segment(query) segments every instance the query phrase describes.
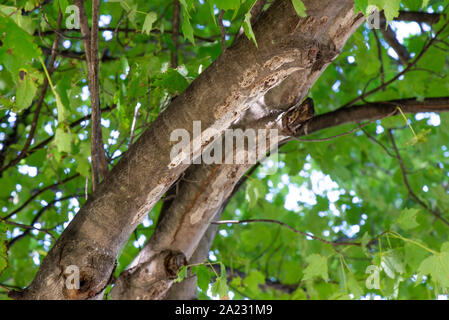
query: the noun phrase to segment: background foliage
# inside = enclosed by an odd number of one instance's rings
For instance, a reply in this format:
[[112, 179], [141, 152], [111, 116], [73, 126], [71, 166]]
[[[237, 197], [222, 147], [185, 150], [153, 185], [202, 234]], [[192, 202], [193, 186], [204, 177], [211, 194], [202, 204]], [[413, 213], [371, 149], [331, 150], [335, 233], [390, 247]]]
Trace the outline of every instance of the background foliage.
[[[369, 125], [349, 135], [321, 142], [291, 142], [280, 149], [278, 174], [266, 176], [262, 165], [248, 177], [245, 186], [236, 193], [225, 210], [223, 219], [274, 219], [308, 235], [299, 234], [274, 223], [252, 223], [221, 226], [209, 257], [210, 263], [221, 263], [222, 274], [214, 274], [206, 264], [193, 267], [199, 278], [200, 298], [221, 297], [263, 299], [342, 299], [346, 298], [433, 299], [446, 296], [449, 285], [449, 253], [448, 224], [434, 216], [435, 211], [448, 220], [449, 162], [447, 114], [426, 114], [412, 116], [408, 122], [401, 116], [392, 117]], [[0, 5], [0, 230], [0, 298], [5, 299], [8, 288], [25, 287], [30, 283], [41, 261], [57, 238], [85, 201], [86, 180], [90, 178], [90, 105], [82, 41], [79, 30], [66, 28], [68, 1], [8, 0]], [[137, 108], [136, 138], [143, 132], [174, 97], [180, 93], [222, 53], [219, 11], [224, 10], [223, 21], [227, 45], [231, 44], [242, 27], [247, 36], [257, 42], [251, 29], [249, 11], [255, 0], [181, 0], [181, 34], [178, 51], [179, 67], [171, 68], [170, 59], [175, 47], [172, 38], [172, 1], [121, 0], [101, 2], [99, 51], [101, 55], [100, 76], [103, 137], [109, 163], [113, 166], [129, 145], [133, 119]], [[319, 114], [334, 110], [394, 77], [405, 69], [378, 30], [370, 30], [364, 26], [354, 34], [339, 57], [325, 72], [310, 92]], [[390, 85], [364, 99], [368, 101], [448, 96], [448, 30], [439, 35], [440, 41], [427, 50], [411, 72], [407, 72]], [[439, 13], [448, 5], [448, 0], [355, 0], [356, 8], [366, 14], [374, 4], [383, 11], [390, 21], [403, 10]], [[413, 60], [446, 21], [442, 19], [434, 25], [392, 22], [391, 28], [403, 34], [401, 40]], [[153, 232], [160, 207], [158, 203], [128, 242], [119, 257], [117, 274], [127, 266]], [[52, 44], [58, 35], [60, 39], [54, 71], [47, 75]], [[312, 138], [330, 137], [354, 128], [353, 125], [325, 130]], [[44, 93], [41, 112], [35, 112], [45, 80], [49, 75], [52, 83]], [[305, 15], [304, 4], [299, 0], [292, 0], [299, 15]], [[378, 276], [380, 285], [368, 288], [365, 284]], [[64, 18], [58, 27], [59, 7]]]

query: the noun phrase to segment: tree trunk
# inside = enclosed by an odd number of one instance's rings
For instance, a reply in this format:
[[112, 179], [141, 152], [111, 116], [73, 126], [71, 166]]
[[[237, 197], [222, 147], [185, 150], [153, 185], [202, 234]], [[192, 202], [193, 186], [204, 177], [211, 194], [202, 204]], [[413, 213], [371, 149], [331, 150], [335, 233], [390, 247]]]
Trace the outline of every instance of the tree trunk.
[[[176, 188], [178, 192], [170, 206], [161, 212], [160, 220], [152, 237], [133, 262], [119, 277], [111, 292], [111, 298], [116, 299], [162, 299], [173, 282], [168, 273], [151, 285], [158, 286], [158, 291], [148, 285], [150, 280], [142, 280], [146, 274], [149, 279], [153, 279], [154, 272], [151, 268], [147, 268], [144, 274], [141, 266], [147, 266], [161, 251], [183, 252], [189, 261], [212, 220], [217, 214], [217, 208], [222, 208], [224, 202], [231, 194], [235, 186], [253, 163], [233, 164], [222, 164], [191, 166]], [[244, 115], [242, 120], [232, 128], [251, 129], [255, 130], [275, 128], [286, 133], [285, 122], [281, 120], [288, 116], [297, 102], [305, 98], [310, 88], [325, 69], [330, 61], [295, 72], [280, 85], [269, 91], [263, 98], [256, 101]], [[348, 38], [362, 22], [362, 17], [353, 15], [352, 6], [352, 1], [339, 1], [331, 9], [332, 15], [325, 15], [330, 6], [322, 2], [319, 8], [315, 5], [315, 11], [311, 10], [313, 4], [307, 4], [308, 16], [302, 24], [303, 28], [315, 30], [308, 35], [307, 42], [320, 41], [327, 43], [333, 43], [332, 52], [340, 51]], [[327, 28], [319, 29], [310, 25], [307, 28], [307, 21], [325, 21]], [[284, 142], [288, 139], [288, 135], [281, 136], [275, 141], [270, 141], [271, 145]], [[258, 154], [264, 156], [270, 149], [268, 142], [263, 153], [258, 150]], [[162, 266], [152, 263], [151, 267], [158, 271]], [[329, 51], [320, 54], [330, 55]], [[249, 145], [258, 145], [258, 141]], [[256, 150], [245, 150], [250, 153]]]
[[[251, 106], [261, 99], [269, 90], [297, 71], [296, 75], [302, 83], [297, 83], [299, 90], [293, 93], [296, 100], [298, 91], [305, 94], [324, 69], [336, 56], [347, 39], [362, 21], [362, 17], [353, 14], [353, 0], [318, 1], [314, 0], [304, 1], [309, 15], [305, 18], [298, 17], [290, 0], [278, 0], [260, 18], [254, 27], [258, 48], [245, 37], [241, 37], [179, 96], [169, 106], [123, 157], [77, 214], [45, 258], [34, 280], [21, 296], [26, 299], [100, 299], [113, 273], [116, 258], [123, 244], [153, 206], [188, 166], [183, 160], [196, 157]], [[170, 136], [175, 129], [186, 129], [192, 136], [193, 130], [193, 121], [201, 121], [202, 137], [191, 142], [192, 152], [174, 160], [170, 158], [171, 147]], [[81, 288], [77, 290], [67, 290], [65, 269], [73, 264], [80, 269]], [[165, 252], [174, 264], [181, 263], [178, 252]], [[244, 167], [234, 171], [237, 178], [245, 172]], [[201, 216], [200, 224], [206, 224], [208, 220]], [[161, 257], [160, 261], [166, 261], [167, 256]], [[207, 226], [202, 226], [203, 233]], [[221, 174], [222, 180], [227, 178]]]

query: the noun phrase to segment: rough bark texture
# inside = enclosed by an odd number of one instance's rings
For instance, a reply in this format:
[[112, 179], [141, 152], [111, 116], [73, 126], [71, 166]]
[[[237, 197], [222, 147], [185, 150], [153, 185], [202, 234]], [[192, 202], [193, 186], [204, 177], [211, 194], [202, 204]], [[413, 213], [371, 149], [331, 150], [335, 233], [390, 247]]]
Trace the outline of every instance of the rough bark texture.
[[[230, 195], [235, 186], [253, 163], [237, 164], [228, 164], [202, 165], [190, 167], [181, 181], [176, 197], [168, 208], [163, 211], [155, 231], [148, 243], [125, 272], [119, 278], [111, 293], [112, 299], [137, 299], [142, 298], [142, 288], [130, 284], [134, 276], [134, 270], [139, 270], [139, 265], [149, 263], [160, 251], [171, 250], [183, 252], [189, 260], [217, 212], [217, 210]], [[293, 73], [280, 85], [271, 90], [262, 98], [254, 102], [238, 124], [232, 128], [253, 129], [263, 129], [276, 128], [284, 132], [287, 131], [283, 119], [289, 118], [292, 113], [301, 112], [296, 106], [307, 94], [309, 90], [334, 57], [336, 53], [340, 51], [348, 38], [353, 33], [363, 20], [361, 16], [353, 16], [353, 1], [348, 1], [334, 1], [331, 5], [324, 1], [306, 1], [308, 17], [302, 20], [295, 28], [300, 28], [305, 43], [328, 43], [326, 51], [319, 49], [308, 49], [303, 53], [300, 47], [297, 54], [301, 56], [306, 54], [314, 56], [325, 57], [320, 63], [311, 65], [307, 68]], [[265, 156], [266, 152], [270, 151], [270, 144], [286, 141], [289, 137], [280, 135], [276, 141], [269, 141], [264, 152], [258, 152], [259, 158]], [[251, 154], [256, 150], [245, 150]], [[141, 273], [137, 272], [135, 276], [139, 277]], [[260, 20], [266, 19], [263, 15]]]
[[[319, 1], [305, 1], [309, 17], [299, 18], [289, 0], [278, 0], [264, 13], [253, 28], [258, 42], [258, 48], [245, 37], [241, 37], [179, 96], [170, 105], [122, 158], [74, 218], [44, 260], [33, 282], [22, 294], [25, 299], [75, 299], [101, 298], [114, 269], [115, 261], [120, 249], [135, 228], [153, 206], [187, 167], [179, 157], [176, 162], [170, 160], [170, 134], [173, 130], [184, 128], [192, 134], [193, 120], [201, 120], [203, 141], [192, 141], [193, 153], [198, 155], [206, 145], [214, 141], [214, 134], [220, 133], [241, 116], [244, 111], [273, 87], [298, 70], [315, 74], [334, 59], [343, 43], [362, 19], [353, 17], [353, 0]], [[80, 269], [82, 288], [69, 296], [66, 289], [64, 270], [70, 265], [76, 265]]]

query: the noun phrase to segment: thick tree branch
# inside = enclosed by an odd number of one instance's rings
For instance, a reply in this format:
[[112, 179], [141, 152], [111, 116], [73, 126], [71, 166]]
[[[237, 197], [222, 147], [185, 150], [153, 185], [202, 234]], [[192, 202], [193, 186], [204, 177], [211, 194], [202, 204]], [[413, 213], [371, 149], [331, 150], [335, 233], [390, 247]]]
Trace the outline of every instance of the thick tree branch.
[[392, 100], [384, 102], [375, 102], [363, 105], [354, 106], [350, 108], [343, 107], [334, 111], [314, 117], [311, 121], [307, 123], [298, 131], [297, 136], [301, 136], [319, 131], [328, 128], [345, 124], [352, 123], [357, 124], [363, 121], [372, 121], [381, 119], [399, 113], [396, 107], [400, 106], [403, 112], [408, 113], [431, 112], [445, 112], [449, 111], [449, 97], [443, 97], [441, 98], [429, 98], [422, 101], [415, 99]]
[[[133, 277], [133, 270], [162, 250], [178, 250], [185, 253], [188, 259], [192, 254], [195, 247], [212, 217], [216, 213], [216, 209], [221, 199], [228, 198], [229, 192], [249, 166], [244, 165], [224, 166], [217, 165], [207, 166], [203, 165], [195, 169], [191, 167], [185, 177], [191, 182], [183, 182], [178, 195], [174, 200], [169, 209], [163, 212], [153, 236], [130, 267], [130, 272], [126, 273], [126, 278]], [[346, 123], [358, 123], [364, 120], [371, 121], [395, 114], [398, 104], [407, 112], [414, 112], [428, 110], [448, 110], [448, 98], [442, 99], [431, 99], [423, 103], [413, 99], [372, 104], [350, 108], [343, 108], [325, 115], [318, 116], [305, 124], [295, 133], [299, 136], [309, 134], [328, 127]], [[114, 298], [138, 298], [133, 293], [135, 287], [124, 288], [123, 284], [115, 289]], [[201, 216], [201, 223], [192, 224], [192, 220], [197, 216]], [[210, 194], [210, 190], [219, 190], [220, 195]], [[272, 101], [276, 101], [275, 97], [268, 96], [265, 100]], [[361, 245], [353, 242], [344, 244]], [[284, 91], [289, 86], [283, 84]], [[348, 110], [351, 114], [345, 114]], [[225, 174], [227, 179], [222, 178]], [[297, 85], [297, 81], [292, 81]], [[284, 129], [280, 124], [280, 129]]]
[[[163, 300], [193, 300], [197, 299], [198, 288], [197, 283], [197, 277], [192, 274], [190, 276], [179, 283], [174, 283], [170, 288]], [[210, 225], [196, 248], [189, 262], [190, 265], [194, 264], [198, 264], [204, 262], [208, 257], [209, 252], [218, 229], [218, 225]], [[214, 218], [215, 219], [219, 219], [225, 206], [224, 203], [218, 210]]]
[[[363, 21], [362, 15], [353, 16], [353, 0], [341, 0], [330, 2], [310, 0], [305, 1], [308, 12], [308, 18], [299, 18], [290, 1], [278, 0], [264, 13], [253, 28], [258, 44], [258, 49], [246, 36], [239, 37], [235, 43], [209, 67], [195, 79], [189, 87], [169, 105], [130, 148], [73, 219], [44, 260], [34, 280], [24, 293], [24, 299], [100, 298], [114, 268], [114, 262], [122, 246], [153, 206], [188, 166], [187, 160], [195, 159], [227, 128], [271, 89], [297, 71], [299, 79], [308, 79], [307, 86], [311, 86], [335, 57], [347, 39]], [[185, 129], [192, 137], [194, 121], [201, 121], [203, 139], [191, 141], [191, 151], [174, 159], [170, 156], [173, 143], [168, 145], [171, 133], [176, 129]], [[65, 287], [65, 279], [61, 271], [70, 265], [77, 265], [88, 286], [87, 290], [79, 291], [77, 295], [69, 294]], [[308, 91], [308, 87], [300, 90], [303, 94]]]
[[437, 13], [418, 12], [414, 11], [400, 11], [399, 16], [394, 20], [405, 21], [412, 21], [420, 23], [426, 23], [430, 25], [437, 23], [441, 17], [441, 14]]
[[[181, 181], [179, 191], [170, 206], [161, 213], [156, 229], [148, 243], [129, 267], [129, 271], [118, 277], [130, 278], [134, 277], [133, 271], [139, 265], [151, 260], [153, 256], [167, 248], [178, 251], [183, 252], [189, 261], [194, 251], [213, 218], [220, 212], [223, 203], [231, 194], [241, 178], [253, 164], [246, 163], [245, 164], [203, 165], [190, 167]], [[287, 110], [303, 99], [312, 85], [324, 70], [325, 66], [315, 70], [311, 69], [306, 72], [298, 71], [292, 74], [279, 86], [268, 92], [263, 99], [257, 100], [233, 128], [267, 129], [279, 123], [282, 128], [282, 121], [276, 122], [277, 117], [283, 110]], [[136, 286], [124, 288], [125, 281], [113, 287], [111, 294], [114, 299], [131, 298], [141, 298], [142, 291]], [[334, 42], [338, 44], [337, 50], [343, 46], [349, 35], [345, 36]], [[275, 140], [268, 143], [266, 151], [270, 150], [271, 146], [279, 141]], [[360, 18], [353, 27], [357, 27], [362, 22]], [[248, 157], [253, 154], [255, 150], [248, 151]], [[263, 158], [267, 152], [262, 152]], [[253, 145], [258, 145], [256, 141]]]

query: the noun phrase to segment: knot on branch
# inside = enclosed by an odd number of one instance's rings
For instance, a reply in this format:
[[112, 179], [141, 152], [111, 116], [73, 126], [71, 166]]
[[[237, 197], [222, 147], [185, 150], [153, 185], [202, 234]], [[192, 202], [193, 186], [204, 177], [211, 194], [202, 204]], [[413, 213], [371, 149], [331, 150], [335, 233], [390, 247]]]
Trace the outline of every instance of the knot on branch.
[[21, 291], [16, 290], [12, 290], [8, 292], [8, 296], [10, 299], [17, 300], [22, 300], [23, 298], [23, 292]]
[[339, 54], [339, 52], [331, 39], [328, 43], [316, 43], [308, 48], [308, 59], [312, 66], [311, 70], [314, 72], [320, 70], [327, 64], [333, 61]]
[[102, 293], [109, 283], [110, 277], [115, 268], [115, 258], [108, 253], [107, 249], [78, 242], [71, 241], [62, 248], [60, 264], [64, 295], [69, 299], [76, 300], [83, 300], [92, 298]]
[[166, 273], [169, 279], [174, 279], [177, 277], [177, 273], [180, 268], [187, 265], [187, 261], [186, 257], [183, 252], [177, 251], [168, 251], [166, 256], [164, 260], [164, 265]]
[[295, 106], [287, 111], [282, 117], [282, 130], [290, 136], [294, 136], [302, 125], [313, 118], [314, 114], [314, 103], [312, 98], [307, 98], [300, 104]]

